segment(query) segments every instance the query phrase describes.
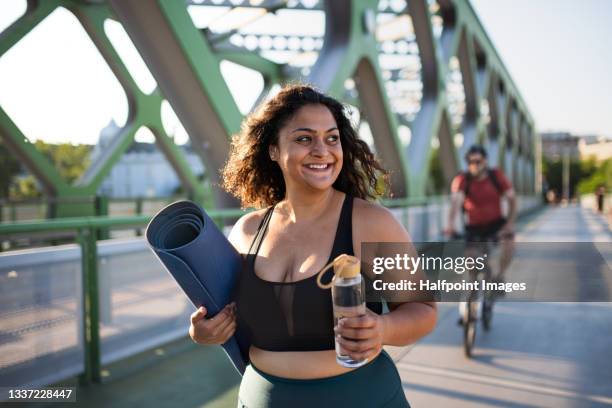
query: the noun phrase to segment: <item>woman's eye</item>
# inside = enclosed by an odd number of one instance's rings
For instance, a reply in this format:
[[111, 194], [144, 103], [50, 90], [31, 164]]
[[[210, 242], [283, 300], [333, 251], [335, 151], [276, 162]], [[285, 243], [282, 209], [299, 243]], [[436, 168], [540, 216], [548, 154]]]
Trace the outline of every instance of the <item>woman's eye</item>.
[[[298, 136], [296, 139], [297, 142], [309, 142], [312, 140], [312, 136], [308, 136], [304, 135], [306, 136]], [[339, 140], [339, 136], [337, 135], [332, 135], [327, 137], [327, 141], [333, 143], [337, 142]]]

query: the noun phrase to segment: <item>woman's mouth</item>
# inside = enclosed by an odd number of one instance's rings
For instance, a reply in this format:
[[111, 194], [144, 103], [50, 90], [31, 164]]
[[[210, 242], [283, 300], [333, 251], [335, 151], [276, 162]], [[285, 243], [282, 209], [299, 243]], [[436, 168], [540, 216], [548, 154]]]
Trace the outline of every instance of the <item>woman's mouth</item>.
[[304, 166], [310, 170], [317, 172], [324, 172], [333, 167], [333, 163], [313, 163], [309, 164], [305, 164]]

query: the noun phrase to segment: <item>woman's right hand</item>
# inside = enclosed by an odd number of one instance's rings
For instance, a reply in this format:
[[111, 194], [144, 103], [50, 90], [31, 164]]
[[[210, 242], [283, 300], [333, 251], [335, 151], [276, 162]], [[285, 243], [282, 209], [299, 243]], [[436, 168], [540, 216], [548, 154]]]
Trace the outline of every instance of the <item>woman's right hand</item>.
[[199, 344], [223, 344], [234, 334], [236, 327], [235, 304], [234, 301], [224, 307], [220, 312], [210, 319], [205, 318], [207, 311], [203, 305], [190, 315], [191, 325], [189, 329], [189, 334], [193, 341]]

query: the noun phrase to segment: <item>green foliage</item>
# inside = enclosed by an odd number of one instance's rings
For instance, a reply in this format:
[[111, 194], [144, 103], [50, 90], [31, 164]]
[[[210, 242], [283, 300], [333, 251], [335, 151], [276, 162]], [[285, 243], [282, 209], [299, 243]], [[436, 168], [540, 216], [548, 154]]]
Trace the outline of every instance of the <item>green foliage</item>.
[[605, 186], [607, 192], [612, 191], [612, 157], [598, 164], [596, 163], [594, 159], [590, 159], [589, 164], [590, 176], [582, 180], [578, 184], [578, 190], [580, 194], [591, 194], [595, 192], [598, 187], [602, 185]]
[[440, 155], [439, 148], [433, 148], [430, 156], [429, 165], [430, 172], [429, 173], [429, 185], [428, 190], [430, 194], [436, 195], [443, 194], [447, 193], [450, 187], [446, 185], [444, 178], [442, 167], [440, 160]]
[[[544, 177], [548, 185], [548, 190], [553, 190], [557, 193], [557, 197], [561, 195], [563, 190], [563, 160], [551, 160], [543, 159], [543, 171]], [[569, 183], [570, 197], [575, 196], [575, 189], [578, 182], [582, 176], [581, 164], [579, 160], [570, 160], [570, 178]]]
[[[585, 194], [594, 193], [597, 187], [602, 184], [607, 186], [608, 190], [612, 189], [612, 158], [599, 163], [592, 157], [581, 160], [570, 160], [570, 197], [574, 197], [576, 193]], [[557, 160], [551, 160], [544, 158], [542, 165], [543, 174], [549, 189], [555, 190], [559, 196], [563, 189], [563, 163], [561, 159]]]
[[12, 179], [21, 171], [21, 165], [14, 155], [10, 152], [0, 137], [0, 175], [1, 173], [0, 182], [0, 198], [8, 198]]
[[[72, 183], [82, 175], [89, 165], [90, 161], [89, 157], [92, 147], [91, 145], [73, 145], [68, 143], [56, 144], [49, 144], [39, 140], [34, 143], [37, 149], [46, 156], [57, 169], [60, 174], [68, 183]], [[41, 196], [41, 192], [38, 184], [32, 175], [19, 177], [23, 170], [19, 161], [7, 148], [0, 138], [0, 172], [2, 176], [0, 179], [0, 198], [19, 199], [35, 198]]]
[[27, 175], [29, 176], [18, 178], [11, 183], [9, 191], [9, 196], [11, 200], [21, 200], [34, 198], [38, 198], [42, 196], [39, 186], [36, 180], [32, 175]]
[[89, 156], [93, 146], [84, 144], [78, 145], [73, 145], [68, 143], [54, 144], [48, 144], [39, 140], [35, 142], [36, 148], [50, 160], [58, 170], [60, 174], [68, 183], [72, 183], [84, 173], [90, 164]]

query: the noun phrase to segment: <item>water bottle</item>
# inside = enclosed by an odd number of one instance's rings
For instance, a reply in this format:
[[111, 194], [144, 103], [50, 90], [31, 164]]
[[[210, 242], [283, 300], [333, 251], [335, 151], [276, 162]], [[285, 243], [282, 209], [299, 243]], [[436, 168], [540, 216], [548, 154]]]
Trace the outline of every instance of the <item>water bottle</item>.
[[[317, 277], [317, 285], [323, 289], [327, 289], [331, 287], [333, 307], [334, 323], [335, 328], [342, 317], [354, 317], [366, 314], [365, 291], [360, 270], [360, 263], [359, 259], [353, 256], [342, 254], [320, 271]], [[340, 345], [335, 337], [335, 342], [336, 360], [341, 366], [354, 368], [362, 366], [368, 362], [368, 358], [361, 360], [353, 360]], [[333, 266], [334, 270], [334, 276], [328, 284], [321, 284], [321, 278], [324, 272]]]

